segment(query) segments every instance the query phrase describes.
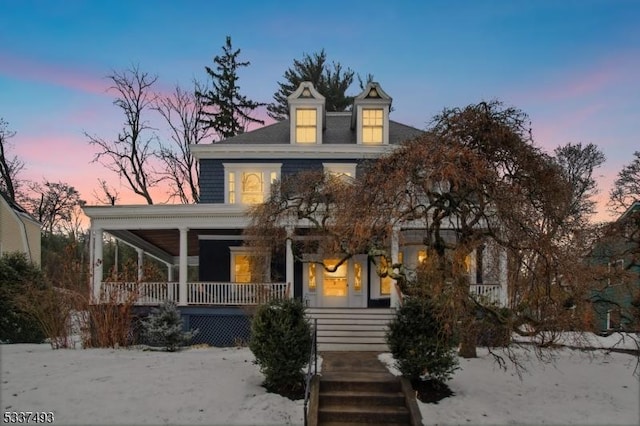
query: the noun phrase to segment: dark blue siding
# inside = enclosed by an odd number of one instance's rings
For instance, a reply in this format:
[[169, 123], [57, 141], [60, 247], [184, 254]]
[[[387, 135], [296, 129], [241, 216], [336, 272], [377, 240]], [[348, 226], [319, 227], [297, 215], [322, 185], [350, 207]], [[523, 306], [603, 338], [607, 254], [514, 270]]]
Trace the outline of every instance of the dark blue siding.
[[[224, 203], [224, 184], [225, 180], [223, 163], [247, 163], [247, 160], [220, 160], [204, 159], [200, 161], [200, 203]], [[361, 171], [361, 164], [362, 160], [355, 160], [305, 159], [280, 160], [278, 159], [253, 159], [250, 163], [282, 163], [281, 172], [282, 176], [289, 176], [303, 171], [314, 170], [322, 170], [323, 163], [327, 162], [336, 163], [359, 163], [357, 170], [358, 175]]]
[[224, 203], [224, 169], [221, 160], [204, 159], [200, 161], [200, 175], [199, 179], [200, 193], [200, 203]]

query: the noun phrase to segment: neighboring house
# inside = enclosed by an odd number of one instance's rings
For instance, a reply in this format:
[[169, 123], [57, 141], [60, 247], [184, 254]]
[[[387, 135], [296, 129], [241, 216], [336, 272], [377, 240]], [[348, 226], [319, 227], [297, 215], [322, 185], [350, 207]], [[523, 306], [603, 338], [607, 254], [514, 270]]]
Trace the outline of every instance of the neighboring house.
[[590, 297], [594, 312], [594, 317], [596, 330], [606, 332], [618, 330], [639, 330], [640, 300], [640, 234], [639, 227], [640, 201], [636, 201], [618, 218], [611, 228], [617, 230], [595, 246], [591, 254], [591, 261], [597, 264], [606, 266], [607, 277], [597, 284]]
[[[103, 282], [105, 272], [102, 267], [104, 233], [108, 233], [165, 263], [168, 267], [170, 283], [145, 283], [141, 303], [152, 304], [167, 298], [175, 300], [183, 312], [197, 315], [194, 307], [205, 307], [255, 304], [266, 297], [277, 295], [300, 298], [311, 307], [371, 308], [397, 306], [398, 295], [391, 279], [381, 279], [365, 254], [351, 258], [331, 274], [313, 263], [294, 260], [292, 242], [302, 234], [300, 224], [292, 224], [290, 237], [283, 245], [285, 256], [271, 259], [270, 277], [256, 277], [251, 271], [249, 259], [250, 252], [244, 245], [243, 229], [249, 224], [245, 207], [266, 200], [272, 183], [284, 176], [312, 169], [352, 176], [358, 175], [364, 162], [389, 152], [403, 142], [423, 134], [421, 130], [390, 120], [391, 99], [377, 83], [371, 83], [355, 98], [351, 112], [325, 112], [325, 98], [309, 82], [305, 82], [289, 97], [290, 119], [211, 144], [190, 146], [200, 165], [200, 204], [189, 205], [86, 206], [84, 210], [91, 222], [94, 297], [98, 300], [106, 289], [117, 284]], [[425, 252], [420, 231], [400, 229], [398, 242], [392, 250], [409, 266], [416, 266]], [[507, 293], [504, 280], [484, 278], [474, 270], [471, 274], [472, 291], [504, 302]], [[187, 282], [187, 267], [198, 265], [199, 276], [197, 282]], [[327, 265], [333, 260], [323, 259]]]
[[41, 224], [30, 215], [25, 209], [15, 202], [10, 199], [0, 192], [0, 255], [7, 253], [14, 252], [24, 253], [29, 261], [40, 265], [41, 257]]

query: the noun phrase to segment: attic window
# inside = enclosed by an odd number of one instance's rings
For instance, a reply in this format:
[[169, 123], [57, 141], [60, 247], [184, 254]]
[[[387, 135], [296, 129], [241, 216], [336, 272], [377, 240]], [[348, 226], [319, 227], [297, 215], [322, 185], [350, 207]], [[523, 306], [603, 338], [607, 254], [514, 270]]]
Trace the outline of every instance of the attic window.
[[296, 109], [296, 143], [316, 143], [317, 127], [317, 109], [300, 109]]
[[379, 108], [374, 109], [362, 109], [362, 143], [378, 144], [383, 142], [383, 110]]

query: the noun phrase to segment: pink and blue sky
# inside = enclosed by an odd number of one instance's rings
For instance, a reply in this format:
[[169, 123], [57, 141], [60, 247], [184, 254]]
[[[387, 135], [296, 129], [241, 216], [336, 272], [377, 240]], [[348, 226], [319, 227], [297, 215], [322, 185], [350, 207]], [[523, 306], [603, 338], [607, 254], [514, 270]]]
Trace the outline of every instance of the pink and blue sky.
[[[330, 60], [337, 61], [363, 75], [371, 73], [393, 99], [392, 119], [424, 129], [432, 117], [446, 107], [463, 106], [483, 100], [498, 99], [529, 114], [536, 143], [549, 151], [568, 142], [596, 143], [606, 155], [608, 161], [597, 172], [603, 201], [619, 171], [640, 147], [640, 2], [635, 0], [594, 0], [360, 1], [150, 1], [0, 0], [0, 114], [18, 134], [12, 139], [13, 151], [26, 163], [23, 179], [61, 181], [76, 187], [90, 204], [98, 203], [93, 194], [101, 178], [119, 187], [117, 177], [92, 160], [95, 151], [82, 132], [108, 138], [117, 136], [123, 117], [114, 105], [106, 75], [135, 65], [159, 77], [158, 90], [170, 90], [176, 83], [189, 88], [194, 78], [205, 80], [204, 66], [210, 66], [228, 34], [251, 66], [241, 71], [239, 83], [243, 94], [257, 101], [270, 102], [282, 75], [295, 59], [324, 48]], [[122, 186], [120, 204], [144, 202]], [[602, 200], [599, 218], [609, 219]], [[355, 83], [349, 93], [354, 94], [359, 90]]]

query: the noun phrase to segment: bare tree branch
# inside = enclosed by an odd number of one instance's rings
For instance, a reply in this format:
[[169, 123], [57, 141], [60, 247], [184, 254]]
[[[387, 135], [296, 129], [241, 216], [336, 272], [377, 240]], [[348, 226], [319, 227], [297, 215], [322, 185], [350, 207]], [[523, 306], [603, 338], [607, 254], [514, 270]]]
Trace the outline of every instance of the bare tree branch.
[[4, 119], [0, 118], [0, 178], [2, 179], [0, 182], [0, 189], [8, 196], [10, 200], [15, 201], [20, 184], [20, 180], [18, 178], [18, 174], [24, 169], [24, 164], [17, 156], [9, 157], [7, 152], [9, 145], [9, 139], [15, 136], [16, 132], [8, 129], [8, 123]]
[[[199, 188], [198, 184], [199, 164], [191, 153], [190, 145], [200, 143], [211, 137], [213, 132], [210, 128], [205, 127], [199, 119], [204, 109], [202, 99], [193, 92], [188, 92], [177, 85], [171, 96], [158, 96], [154, 109], [160, 113], [169, 129], [172, 144], [161, 144], [159, 154], [164, 166], [164, 174], [169, 181], [173, 192], [171, 196], [176, 197], [184, 204], [199, 202]], [[195, 92], [202, 92], [206, 91], [199, 82], [195, 82]]]
[[115, 72], [107, 77], [114, 83], [110, 89], [117, 94], [114, 103], [124, 114], [125, 118], [123, 126], [116, 139], [111, 140], [91, 135], [85, 132], [90, 144], [97, 146], [101, 150], [94, 157], [93, 162], [99, 162], [125, 180], [129, 188], [135, 193], [143, 197], [148, 204], [154, 204], [149, 190], [164, 179], [153, 168], [151, 162], [154, 155], [154, 143], [157, 139], [152, 128], [145, 119], [145, 114], [147, 110], [153, 107], [156, 97], [151, 88], [158, 78], [142, 71], [137, 66], [130, 69], [122, 72]]

